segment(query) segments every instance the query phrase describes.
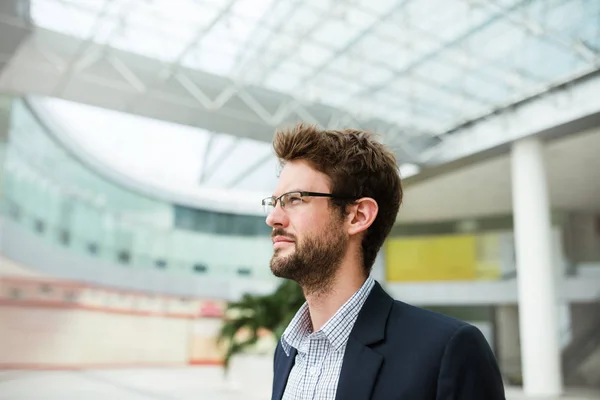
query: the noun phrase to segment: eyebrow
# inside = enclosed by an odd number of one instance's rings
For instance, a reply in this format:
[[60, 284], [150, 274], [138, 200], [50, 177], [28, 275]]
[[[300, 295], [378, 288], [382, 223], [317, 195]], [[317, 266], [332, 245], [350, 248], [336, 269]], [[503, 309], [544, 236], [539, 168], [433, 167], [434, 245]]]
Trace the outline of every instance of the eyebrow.
[[[296, 189], [287, 190], [281, 194], [281, 195], [294, 192], [307, 192], [307, 190], [299, 189], [296, 188]], [[274, 194], [271, 196], [275, 197], [279, 197]]]

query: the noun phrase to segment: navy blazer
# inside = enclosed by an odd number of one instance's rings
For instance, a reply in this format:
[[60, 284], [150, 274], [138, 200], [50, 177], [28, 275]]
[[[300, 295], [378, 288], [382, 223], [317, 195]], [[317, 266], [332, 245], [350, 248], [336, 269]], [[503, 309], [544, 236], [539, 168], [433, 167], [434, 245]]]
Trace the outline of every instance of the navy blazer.
[[[376, 283], [360, 312], [349, 337], [340, 374], [336, 396], [336, 400], [505, 400], [503, 383], [495, 357], [482, 333], [474, 326], [447, 316], [415, 307], [399, 301], [395, 301]], [[275, 352], [272, 400], [281, 400], [296, 356], [295, 348], [287, 357], [279, 342]]]

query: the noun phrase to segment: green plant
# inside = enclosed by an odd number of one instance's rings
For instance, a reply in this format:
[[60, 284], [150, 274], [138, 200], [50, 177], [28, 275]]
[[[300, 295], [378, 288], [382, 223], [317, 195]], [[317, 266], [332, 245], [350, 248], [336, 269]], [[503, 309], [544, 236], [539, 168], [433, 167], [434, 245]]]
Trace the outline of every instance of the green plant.
[[266, 295], [256, 295], [246, 294], [238, 301], [228, 303], [225, 313], [225, 319], [218, 338], [218, 343], [225, 346], [225, 355], [224, 360], [225, 370], [227, 370], [231, 358], [235, 355], [243, 352], [257, 343], [261, 331], [268, 331], [278, 342], [285, 329], [305, 300], [301, 288], [296, 282], [284, 279], [273, 293]]

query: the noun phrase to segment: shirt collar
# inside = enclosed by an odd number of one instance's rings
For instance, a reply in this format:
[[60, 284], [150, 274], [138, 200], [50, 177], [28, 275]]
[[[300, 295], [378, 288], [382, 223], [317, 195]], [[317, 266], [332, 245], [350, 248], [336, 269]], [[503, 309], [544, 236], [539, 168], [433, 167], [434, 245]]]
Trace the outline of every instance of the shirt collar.
[[[327, 338], [334, 350], [338, 350], [346, 343], [359, 312], [362, 307], [375, 283], [373, 278], [370, 275], [358, 291], [354, 293], [324, 325], [319, 331]], [[312, 324], [308, 304], [305, 302], [298, 311], [284, 332], [281, 338], [282, 347], [288, 357], [292, 347], [298, 350], [301, 344], [308, 336], [312, 334]]]

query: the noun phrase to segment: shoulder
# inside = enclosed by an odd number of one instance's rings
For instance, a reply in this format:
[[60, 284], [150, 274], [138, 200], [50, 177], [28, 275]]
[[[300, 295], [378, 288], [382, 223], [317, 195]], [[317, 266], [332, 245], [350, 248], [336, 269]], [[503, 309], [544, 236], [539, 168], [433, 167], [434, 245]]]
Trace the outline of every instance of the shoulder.
[[422, 346], [431, 348], [435, 347], [441, 350], [456, 332], [472, 325], [458, 319], [436, 312], [424, 309], [392, 298], [380, 284], [375, 284], [357, 320], [356, 324], [361, 328], [356, 330], [363, 336], [371, 338], [373, 329], [378, 330], [374, 326], [381, 326], [384, 331], [380, 337], [388, 345], [393, 347], [400, 346], [404, 349], [408, 343], [416, 348], [423, 350]]
[[436, 312], [428, 310], [395, 300], [393, 304], [389, 317], [387, 326], [388, 338], [392, 340], [395, 337], [407, 338], [430, 344], [437, 343], [444, 346], [455, 334], [462, 332], [478, 331], [478, 329], [464, 321]]
[[394, 301], [386, 329], [386, 340], [392, 347], [403, 346], [407, 343], [415, 350], [423, 352], [439, 354], [445, 357], [456, 358], [454, 357], [464, 358], [469, 354], [478, 352], [484, 357], [493, 357], [489, 343], [479, 328], [464, 321], [439, 313], [414, 306], [398, 301]]
[[394, 300], [390, 316], [390, 323], [409, 323], [434, 327], [445, 330], [453, 331], [464, 326], [469, 324], [456, 318], [433, 311], [418, 307], [398, 300]]

